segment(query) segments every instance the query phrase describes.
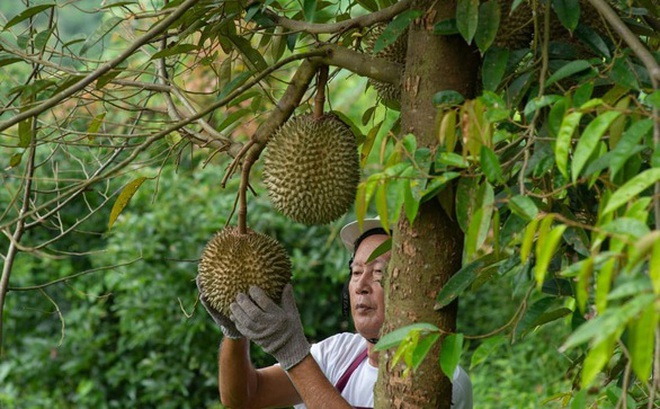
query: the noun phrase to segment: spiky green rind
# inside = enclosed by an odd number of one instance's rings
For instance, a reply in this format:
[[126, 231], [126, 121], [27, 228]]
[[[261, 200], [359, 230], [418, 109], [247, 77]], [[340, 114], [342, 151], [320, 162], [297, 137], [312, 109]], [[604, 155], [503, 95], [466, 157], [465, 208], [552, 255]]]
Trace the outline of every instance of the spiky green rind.
[[350, 128], [335, 116], [325, 115], [316, 120], [310, 115], [301, 115], [289, 119], [269, 140], [265, 154], [263, 176], [269, 197], [274, 207], [280, 212], [295, 221], [309, 225], [330, 223], [345, 214], [354, 202], [360, 175], [359, 159], [355, 137]]
[[[395, 42], [377, 53], [373, 53], [375, 42], [385, 29], [386, 25], [377, 25], [365, 36], [365, 48], [366, 52], [380, 58], [401, 64], [405, 64], [405, 60], [407, 49], [407, 32], [398, 37]], [[395, 84], [369, 79], [368, 82], [377, 92], [380, 97], [385, 100], [392, 100], [396, 101], [400, 100], [401, 94], [401, 84]]]
[[198, 267], [199, 283], [202, 293], [209, 304], [214, 308], [227, 316], [231, 315], [229, 305], [234, 301], [238, 293], [246, 293], [251, 286], [255, 285], [261, 287], [270, 298], [279, 303], [284, 286], [291, 280], [291, 263], [285, 249], [278, 241], [271, 237], [248, 229], [247, 233], [241, 235], [237, 227], [227, 227], [217, 232], [204, 248]]

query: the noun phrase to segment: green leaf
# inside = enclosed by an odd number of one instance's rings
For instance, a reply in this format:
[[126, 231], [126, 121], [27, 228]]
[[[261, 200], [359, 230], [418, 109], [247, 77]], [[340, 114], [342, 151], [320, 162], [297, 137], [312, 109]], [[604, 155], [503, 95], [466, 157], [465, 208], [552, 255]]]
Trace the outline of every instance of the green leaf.
[[23, 153], [17, 153], [15, 154], [14, 154], [10, 157], [9, 166], [11, 168], [17, 167], [21, 163], [23, 155]]
[[370, 12], [374, 12], [379, 10], [379, 7], [377, 2], [373, 0], [357, 0], [358, 5], [359, 4], [368, 11]]
[[392, 242], [392, 241], [391, 237], [387, 239], [374, 249], [367, 259], [366, 263], [370, 263], [381, 255], [386, 253], [391, 250]]
[[650, 119], [641, 119], [636, 121], [626, 130], [617, 144], [611, 152], [612, 153], [609, 164], [610, 164], [610, 180], [613, 180], [615, 177], [624, 166], [627, 160], [636, 153], [636, 148], [638, 148], [642, 139], [650, 132], [653, 127], [653, 121]]
[[654, 292], [656, 295], [660, 295], [660, 239], [654, 242], [649, 263], [649, 276], [651, 280]]
[[426, 201], [432, 195], [436, 194], [451, 180], [458, 178], [461, 174], [457, 172], [444, 172], [439, 176], [432, 179], [428, 184], [426, 188], [422, 193], [422, 196], [420, 202]]
[[651, 373], [652, 364], [654, 357], [654, 348], [655, 330], [658, 324], [658, 314], [655, 310], [655, 305], [649, 305], [642, 313], [639, 318], [631, 323], [629, 332], [628, 347], [631, 357], [632, 366], [633, 370], [639, 379], [648, 379]]
[[87, 130], [88, 138], [92, 139], [94, 138], [93, 134], [99, 133], [98, 132], [103, 122], [106, 115], [106, 112], [102, 112], [94, 117], [90, 123]]
[[620, 217], [598, 227], [603, 231], [615, 235], [623, 235], [627, 236], [634, 241], [649, 233], [650, 229], [645, 222], [629, 217]]
[[592, 319], [587, 321], [571, 334], [559, 350], [562, 352], [587, 342], [592, 342], [592, 345], [597, 345], [612, 335], [621, 330], [627, 325], [627, 323], [655, 301], [655, 294], [641, 294], [630, 301], [618, 307], [611, 307], [601, 314]]
[[468, 168], [469, 164], [465, 158], [461, 155], [451, 152], [439, 152], [436, 157], [435, 164], [436, 168], [441, 168], [443, 165], [456, 167], [459, 168]]
[[432, 101], [435, 107], [438, 108], [460, 105], [465, 99], [462, 94], [456, 91], [450, 90], [447, 90], [438, 92], [434, 95]]
[[389, 232], [388, 226], [390, 226], [389, 216], [387, 202], [387, 194], [386, 185], [383, 179], [379, 184], [376, 189], [375, 196], [375, 201], [376, 209], [382, 223], [385, 228]]
[[452, 302], [457, 297], [473, 282], [484, 267], [492, 261], [492, 256], [485, 256], [468, 264], [455, 273], [442, 288], [437, 297], [434, 309], [439, 310]]
[[559, 19], [563, 26], [571, 32], [575, 30], [578, 24], [580, 16], [580, 4], [579, 0], [552, 0], [552, 6]]
[[172, 46], [157, 52], [151, 56], [151, 60], [163, 58], [168, 57], [179, 54], [185, 54], [198, 50], [199, 47], [193, 44], [179, 44]]
[[614, 346], [616, 342], [616, 336], [612, 336], [607, 339], [592, 347], [587, 354], [582, 367], [581, 380], [581, 385], [582, 389], [586, 389], [594, 380], [599, 373], [611, 358]]
[[573, 112], [565, 116], [561, 124], [555, 145], [555, 159], [558, 169], [565, 178], [568, 178], [568, 173], [567, 166], [572, 137], [583, 115], [581, 112]]
[[398, 15], [391, 21], [376, 40], [374, 46], [373, 53], [377, 53], [383, 50], [393, 43], [406, 31], [412, 20], [422, 15], [422, 12], [418, 10], [413, 10], [409, 9]]
[[588, 390], [584, 389], [576, 393], [573, 397], [571, 401], [571, 409], [585, 409], [587, 404], [587, 391]]
[[[566, 113], [566, 109], [570, 104], [570, 97], [566, 96], [561, 100], [556, 102], [551, 108], [548, 114], [548, 130], [551, 136], [557, 138], [558, 135], [561, 128], [562, 122]], [[566, 148], [566, 155], [568, 155], [568, 148]], [[556, 144], [555, 142], [555, 154], [556, 152]]]
[[527, 260], [531, 251], [536, 233], [537, 227], [540, 220], [541, 219], [535, 218], [529, 222], [529, 223], [526, 227], [522, 239], [520, 252], [521, 262], [524, 264]]
[[609, 60], [613, 57], [607, 45], [600, 35], [590, 28], [583, 24], [578, 26], [575, 30], [576, 36], [584, 43], [595, 53]]
[[500, 6], [498, 0], [490, 0], [483, 3], [479, 6], [479, 11], [477, 27], [474, 38], [479, 50], [483, 53], [489, 49], [495, 38], [500, 24]]
[[116, 16], [113, 16], [102, 23], [85, 41], [81, 47], [79, 54], [82, 56], [90, 49], [100, 41], [116, 27], [124, 21], [124, 19]]
[[538, 213], [538, 209], [536, 205], [532, 199], [526, 196], [518, 195], [511, 198], [508, 204], [509, 207], [513, 213], [519, 216], [526, 221], [530, 221], [535, 218]]
[[222, 90], [217, 97], [217, 101], [223, 100], [225, 98], [232, 92], [236, 89], [246, 81], [252, 76], [252, 71], [246, 71], [239, 74], [230, 81]]
[[128, 204], [130, 200], [139, 188], [147, 178], [145, 177], [139, 177], [129, 183], [123, 188], [113, 206], [110, 216], [108, 226], [108, 230], [110, 230], [118, 217]]
[[609, 76], [615, 84], [628, 89], [638, 90], [640, 87], [636, 77], [636, 73], [628, 57], [620, 57], [615, 59], [611, 69], [608, 73]]
[[487, 339], [480, 344], [474, 352], [471, 359], [470, 368], [471, 369], [483, 362], [502, 345], [506, 343], [507, 339], [503, 335], [498, 335]]
[[608, 111], [593, 119], [583, 132], [578, 142], [574, 154], [571, 169], [573, 182], [575, 182], [595, 149], [602, 136], [613, 121], [621, 115], [621, 112], [612, 111]]
[[460, 360], [463, 348], [463, 342], [464, 336], [460, 333], [456, 334], [450, 334], [442, 341], [440, 357], [440, 364], [443, 372], [449, 379], [453, 379], [454, 372]]
[[3, 29], [5, 31], [11, 27], [34, 16], [35, 15], [40, 13], [45, 10], [52, 9], [50, 8], [56, 7], [56, 3], [45, 3], [47, 4], [42, 4], [27, 8], [7, 22]]
[[482, 144], [481, 150], [480, 161], [481, 167], [489, 182], [493, 184], [497, 184], [502, 183], [504, 179], [500, 165], [497, 155], [493, 151], [493, 150]]
[[29, 118], [19, 122], [18, 127], [19, 143], [19, 147], [24, 148], [28, 147], [32, 141], [34, 136], [33, 133], [33, 118]]
[[312, 23], [314, 22], [315, 14], [316, 14], [317, 2], [316, 0], [303, 0], [303, 14], [305, 21]]
[[631, 199], [660, 180], [660, 168], [652, 168], [644, 171], [631, 179], [613, 193], [602, 212], [604, 214], [610, 213], [629, 201]]
[[526, 105], [524, 111], [524, 115], [527, 117], [539, 110], [539, 109], [555, 103], [558, 101], [563, 99], [563, 97], [558, 95], [542, 95], [544, 96], [537, 97], [530, 100]]
[[428, 354], [430, 350], [440, 337], [440, 333], [433, 333], [419, 340], [412, 353], [412, 366], [413, 370], [417, 370]]
[[477, 29], [479, 14], [479, 0], [458, 0], [456, 15], [456, 22], [459, 33], [461, 34], [468, 44], [471, 43]]
[[434, 25], [434, 34], [439, 35], [454, 35], [459, 33], [457, 26], [456, 19], [451, 17], [450, 19], [446, 19], [439, 22]]
[[240, 52], [245, 58], [244, 60], [247, 66], [253, 71], [261, 72], [267, 69], [268, 65], [260, 52], [254, 48], [246, 38], [236, 35], [228, 35], [227, 38]]
[[592, 68], [591, 64], [585, 60], [575, 60], [567, 63], [557, 70], [548, 78], [546, 82], [546, 86], [549, 86], [554, 83], [584, 70]]
[[12, 64], [16, 62], [22, 61], [22, 59], [13, 56], [8, 54], [0, 54], [0, 67], [4, 67], [3, 66]]
[[[535, 272], [534, 272], [537, 283], [537, 287], [540, 289], [544, 281], [551, 258], [557, 248], [564, 231], [567, 226], [565, 225], [559, 225], [550, 231], [542, 242], [540, 238], [535, 249], [536, 257]], [[539, 236], [541, 237], [542, 233], [540, 231]]]
[[482, 82], [485, 90], [496, 91], [502, 80], [506, 71], [507, 65], [509, 58], [509, 50], [505, 48], [495, 47], [490, 47], [484, 55], [482, 66]]
[[375, 351], [383, 351], [394, 347], [398, 345], [407, 337], [410, 332], [417, 331], [421, 333], [430, 333], [439, 332], [439, 328], [434, 325], [427, 323], [416, 323], [396, 329], [382, 336], [375, 346]]

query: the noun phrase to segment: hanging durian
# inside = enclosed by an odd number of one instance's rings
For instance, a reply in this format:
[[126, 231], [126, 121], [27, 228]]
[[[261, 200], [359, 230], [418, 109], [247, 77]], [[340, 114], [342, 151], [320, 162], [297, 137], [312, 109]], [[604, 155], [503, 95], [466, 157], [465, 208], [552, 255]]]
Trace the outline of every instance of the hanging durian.
[[242, 235], [237, 227], [227, 227], [217, 232], [204, 248], [198, 268], [198, 284], [207, 304], [229, 317], [230, 313], [229, 305], [234, 301], [238, 293], [246, 293], [251, 286], [256, 285], [263, 289], [269, 297], [279, 303], [284, 286], [291, 281], [291, 263], [284, 247], [276, 239], [249, 229]]
[[330, 223], [346, 213], [354, 202], [360, 175], [359, 159], [355, 137], [350, 128], [335, 115], [327, 114], [316, 118], [312, 115], [302, 115], [290, 118], [269, 140], [265, 154], [263, 177], [270, 200], [278, 211], [296, 221], [309, 225]]

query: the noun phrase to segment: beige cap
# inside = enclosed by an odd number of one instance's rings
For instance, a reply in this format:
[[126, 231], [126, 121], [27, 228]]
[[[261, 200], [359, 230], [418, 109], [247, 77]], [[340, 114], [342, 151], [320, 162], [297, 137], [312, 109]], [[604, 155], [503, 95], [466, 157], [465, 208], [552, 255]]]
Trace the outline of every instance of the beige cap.
[[341, 229], [340, 233], [340, 237], [347, 250], [353, 251], [355, 242], [363, 233], [373, 229], [380, 228], [384, 228], [378, 216], [375, 218], [364, 218], [363, 223], [362, 229], [360, 229], [358, 221], [354, 221], [347, 224]]

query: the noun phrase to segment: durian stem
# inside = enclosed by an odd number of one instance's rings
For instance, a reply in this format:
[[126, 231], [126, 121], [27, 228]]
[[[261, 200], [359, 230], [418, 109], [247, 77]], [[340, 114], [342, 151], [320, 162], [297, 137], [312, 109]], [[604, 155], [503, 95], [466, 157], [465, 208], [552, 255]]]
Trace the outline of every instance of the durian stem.
[[327, 83], [328, 77], [329, 67], [326, 65], [321, 65], [319, 68], [318, 74], [317, 93], [315, 99], [314, 112], [313, 117], [318, 120], [323, 116], [324, 106], [326, 98], [325, 97], [325, 87]]
[[317, 70], [318, 63], [312, 61], [307, 58], [300, 66], [294, 75], [285, 92], [277, 106], [269, 116], [260, 126], [251, 138], [251, 145], [245, 156], [242, 168], [239, 192], [238, 229], [241, 234], [247, 233], [247, 191], [249, 187], [249, 176], [252, 165], [256, 162], [270, 137], [293, 113], [295, 109], [300, 103], [312, 80]]

